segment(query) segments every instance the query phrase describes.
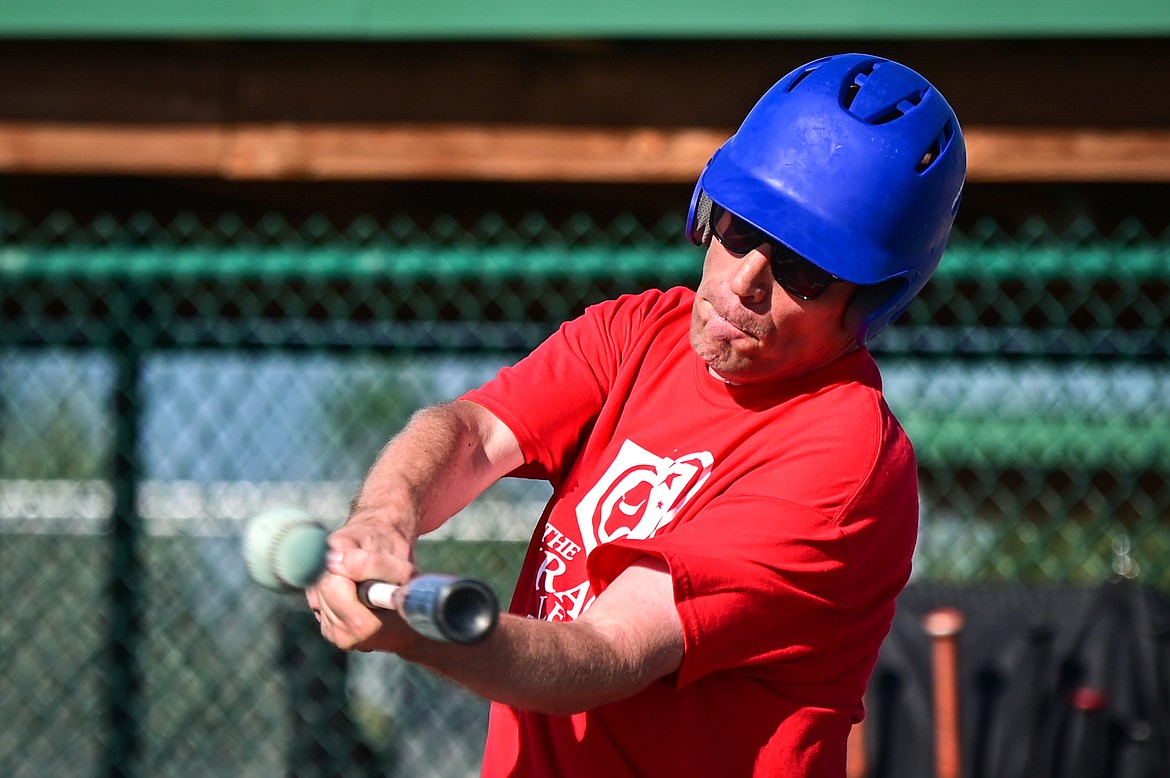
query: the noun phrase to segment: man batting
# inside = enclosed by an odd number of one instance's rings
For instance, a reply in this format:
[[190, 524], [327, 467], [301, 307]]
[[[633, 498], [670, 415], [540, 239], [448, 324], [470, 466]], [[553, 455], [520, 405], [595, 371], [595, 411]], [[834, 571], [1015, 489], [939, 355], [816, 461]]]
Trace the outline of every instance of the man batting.
[[[371, 469], [346, 524], [330, 536], [327, 572], [307, 593], [325, 636], [344, 649], [388, 651], [432, 669], [493, 701], [483, 767], [484, 776], [845, 776], [846, 735], [863, 714], [862, 696], [910, 568], [917, 527], [917, 472], [911, 444], [883, 399], [880, 374], [865, 345], [904, 310], [938, 266], [958, 207], [966, 170], [965, 145], [955, 114], [939, 92], [915, 71], [881, 57], [847, 54], [811, 62], [784, 77], [766, 93], [700, 174], [690, 210], [687, 235], [707, 250], [698, 289], [653, 290], [595, 305], [494, 380], [451, 403], [423, 410], [387, 446]], [[489, 638], [471, 647], [425, 640], [406, 627], [394, 612], [369, 610], [356, 597], [357, 583], [371, 578], [400, 584], [414, 575], [413, 545], [503, 476], [547, 478], [555, 492], [536, 526], [511, 605]]]

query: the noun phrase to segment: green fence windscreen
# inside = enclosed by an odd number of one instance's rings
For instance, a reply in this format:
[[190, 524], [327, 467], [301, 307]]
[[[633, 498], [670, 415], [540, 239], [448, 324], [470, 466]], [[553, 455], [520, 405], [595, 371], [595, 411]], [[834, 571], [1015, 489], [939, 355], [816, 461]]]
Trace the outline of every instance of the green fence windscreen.
[[[700, 252], [679, 239], [679, 219], [646, 225], [627, 218], [600, 225], [583, 216], [554, 225], [536, 216], [511, 225], [489, 215], [477, 221], [304, 222], [133, 218], [79, 223], [62, 215], [32, 225], [9, 213], [0, 218], [0, 645], [5, 646], [0, 674], [0, 773], [7, 775], [341, 775], [456, 776], [476, 774], [486, 719], [485, 703], [390, 657], [340, 654], [325, 647], [299, 601], [260, 590], [246, 580], [238, 544], [242, 521], [265, 507], [292, 503], [336, 524], [376, 450], [413, 410], [478, 385], [591, 302], [630, 290], [696, 282]], [[1057, 232], [1035, 223], [1007, 235], [989, 223], [956, 236], [938, 274], [898, 324], [874, 343], [890, 403], [914, 439], [921, 470], [922, 526], [915, 575], [938, 580], [1091, 583], [1122, 575], [1162, 589], [1170, 588], [1170, 328], [1170, 239], [1125, 224], [1107, 235], [1085, 222]], [[525, 543], [547, 493], [541, 484], [506, 481], [420, 547], [420, 568], [482, 575], [506, 601]]]

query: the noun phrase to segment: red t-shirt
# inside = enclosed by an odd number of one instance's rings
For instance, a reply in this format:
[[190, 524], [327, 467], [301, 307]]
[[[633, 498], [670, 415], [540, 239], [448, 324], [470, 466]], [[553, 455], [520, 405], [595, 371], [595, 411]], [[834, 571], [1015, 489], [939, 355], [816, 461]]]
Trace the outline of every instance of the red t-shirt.
[[847, 731], [862, 716], [861, 697], [893, 615], [895, 598], [908, 579], [917, 526], [917, 477], [911, 444], [883, 400], [878, 368], [864, 349], [793, 381], [732, 387], [711, 377], [688, 340], [693, 292], [680, 288], [625, 297], [592, 307], [524, 359], [465, 397], [490, 409], [516, 433], [527, 462], [517, 475], [548, 478], [555, 492], [534, 534], [512, 601], [511, 612], [554, 621], [576, 619], [620, 572], [642, 554], [659, 557], [669, 565], [686, 644], [681, 668], [633, 697], [572, 716], [549, 716], [493, 704], [483, 770], [484, 776], [802, 776], [844, 776]]

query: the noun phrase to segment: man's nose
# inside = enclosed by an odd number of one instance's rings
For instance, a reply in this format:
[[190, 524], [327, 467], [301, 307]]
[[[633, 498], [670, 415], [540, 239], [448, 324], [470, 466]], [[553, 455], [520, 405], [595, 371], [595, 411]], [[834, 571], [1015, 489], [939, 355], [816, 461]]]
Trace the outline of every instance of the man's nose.
[[770, 259], [766, 253], [757, 248], [752, 250], [742, 257], [732, 273], [729, 282], [730, 290], [741, 298], [757, 301], [763, 300], [771, 290], [772, 278], [770, 267]]

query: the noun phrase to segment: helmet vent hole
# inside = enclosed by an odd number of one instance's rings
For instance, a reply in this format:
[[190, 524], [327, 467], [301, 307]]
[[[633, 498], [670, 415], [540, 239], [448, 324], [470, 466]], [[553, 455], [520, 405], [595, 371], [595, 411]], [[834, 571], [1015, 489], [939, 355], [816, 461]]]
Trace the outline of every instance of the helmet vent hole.
[[806, 69], [795, 77], [787, 87], [786, 91], [790, 93], [803, 81], [813, 73], [816, 69], [814, 66]]
[[916, 166], [916, 172], [921, 173], [927, 170], [938, 156], [940, 152], [939, 138], [934, 143], [923, 155]]
[[954, 134], [954, 127], [952, 122], [948, 121], [943, 127], [940, 133], [920, 159], [916, 166], [916, 171], [919, 173], [925, 172], [943, 152], [949, 146]]
[[877, 62], [870, 62], [857, 71], [850, 82], [844, 86], [844, 90], [841, 96], [841, 102], [842, 106], [846, 111], [850, 111], [855, 100], [860, 93], [863, 86], [875, 70]]
[[843, 96], [843, 106], [846, 110], [850, 110], [854, 101], [858, 95], [861, 88], [860, 84], [855, 81], [848, 85]]
[[885, 124], [900, 118], [906, 115], [918, 105], [920, 104], [924, 96], [924, 92], [920, 92], [901, 101], [889, 109], [884, 113], [878, 115], [872, 120], [872, 124], [877, 125]]

